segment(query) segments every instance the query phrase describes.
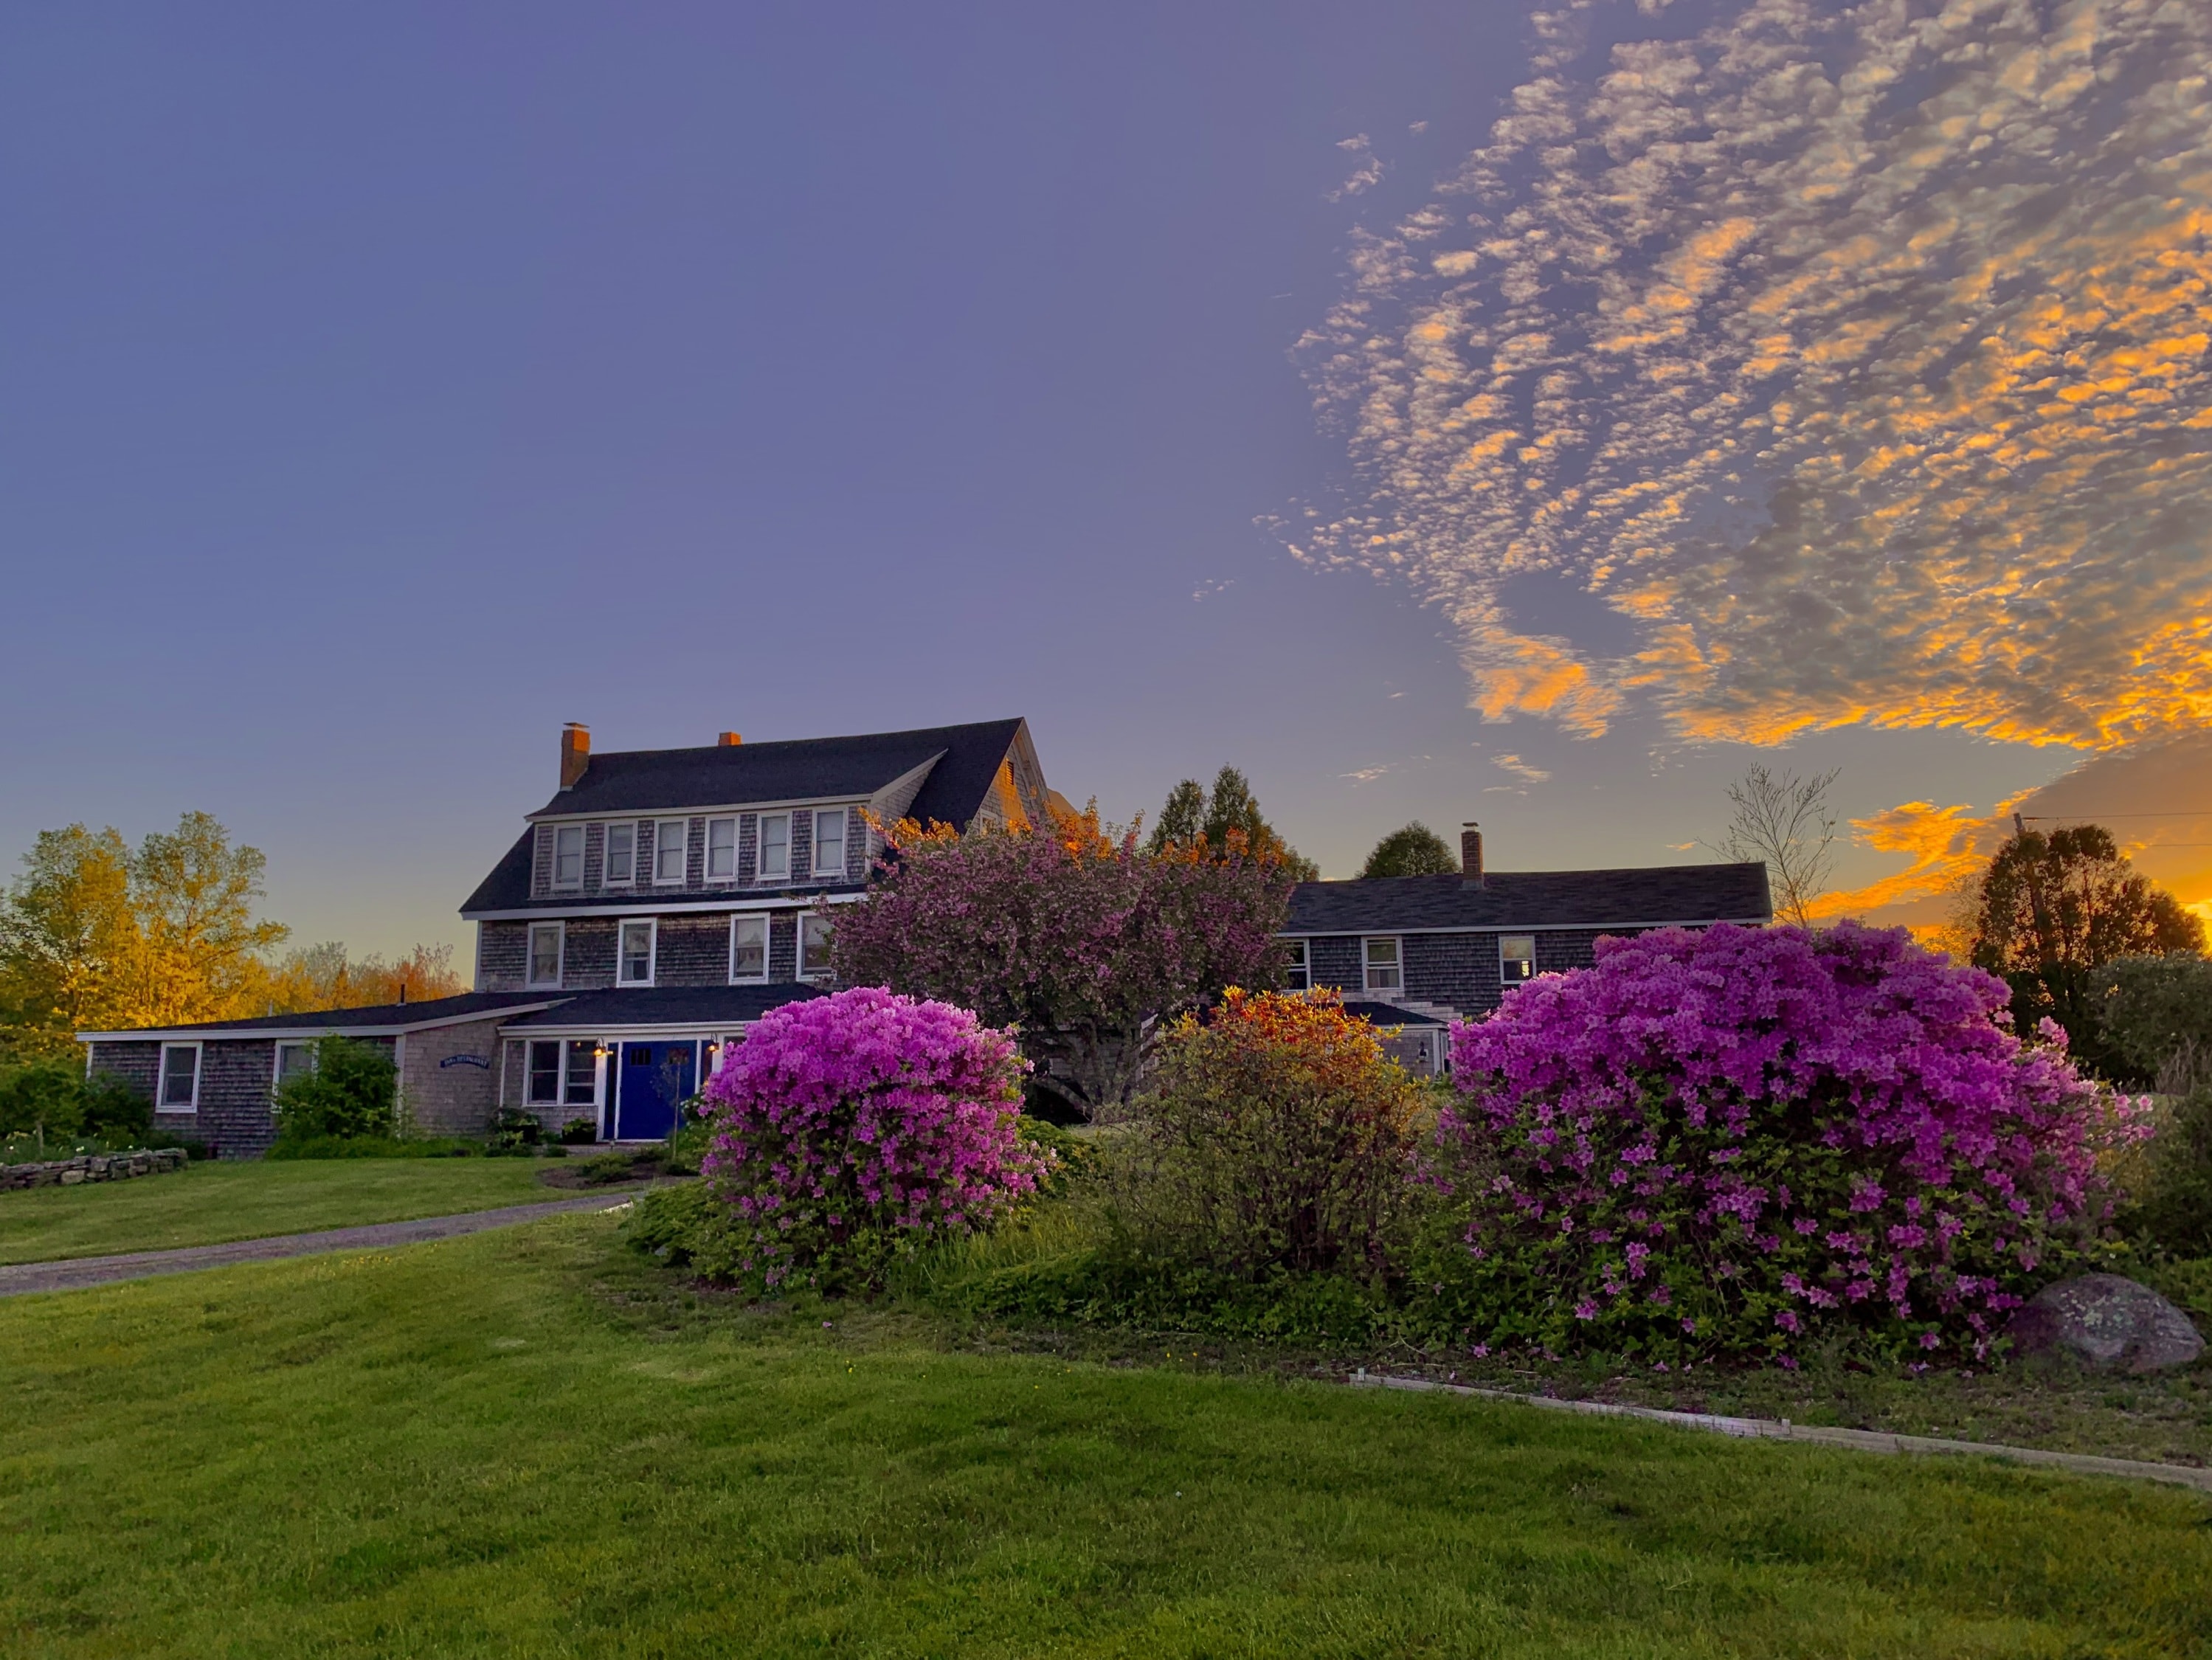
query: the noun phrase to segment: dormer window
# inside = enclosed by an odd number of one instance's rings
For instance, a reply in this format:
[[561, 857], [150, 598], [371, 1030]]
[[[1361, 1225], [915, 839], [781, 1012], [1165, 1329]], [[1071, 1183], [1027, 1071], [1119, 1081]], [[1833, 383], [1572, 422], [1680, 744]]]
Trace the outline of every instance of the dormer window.
[[606, 828], [604, 881], [609, 885], [627, 885], [634, 880], [636, 833], [635, 823], [611, 824]]
[[705, 877], [710, 882], [726, 882], [734, 880], [737, 872], [738, 827], [735, 817], [708, 819], [707, 830]]
[[688, 819], [659, 820], [655, 826], [654, 881], [658, 885], [682, 884], [685, 879]]
[[817, 879], [838, 879], [845, 873], [845, 856], [846, 812], [840, 808], [817, 812], [813, 817], [814, 845], [811, 869]]
[[585, 834], [582, 825], [561, 825], [555, 830], [552, 866], [552, 885], [556, 888], [579, 888], [582, 885]]
[[791, 837], [791, 814], [787, 813], [763, 814], [760, 823], [759, 876], [763, 880], [786, 880], [789, 874]]

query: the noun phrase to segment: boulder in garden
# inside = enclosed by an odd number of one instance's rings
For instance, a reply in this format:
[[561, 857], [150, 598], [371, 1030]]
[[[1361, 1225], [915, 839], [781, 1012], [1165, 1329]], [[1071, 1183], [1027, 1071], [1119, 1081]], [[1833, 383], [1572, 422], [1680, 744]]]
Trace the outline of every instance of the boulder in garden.
[[2116, 1274], [2094, 1274], [2047, 1286], [2014, 1315], [2009, 1331], [2018, 1347], [2027, 1353], [2061, 1352], [2094, 1369], [2122, 1368], [2130, 1372], [2145, 1373], [2191, 1364], [2202, 1355], [2205, 1344], [2185, 1312], [2149, 1288]]

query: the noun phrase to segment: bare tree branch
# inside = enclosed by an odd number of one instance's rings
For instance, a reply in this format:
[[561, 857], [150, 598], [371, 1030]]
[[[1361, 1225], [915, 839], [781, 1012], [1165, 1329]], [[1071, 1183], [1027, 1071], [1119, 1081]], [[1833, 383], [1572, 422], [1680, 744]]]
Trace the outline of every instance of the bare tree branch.
[[1838, 823], [1826, 799], [1839, 769], [1801, 779], [1788, 771], [1777, 775], [1762, 763], [1753, 765], [1741, 780], [1729, 786], [1726, 794], [1735, 810], [1731, 824], [1716, 849], [1730, 860], [1765, 863], [1770, 873], [1777, 916], [1801, 926], [1810, 926], [1812, 905], [1827, 891], [1834, 863], [1834, 839]]

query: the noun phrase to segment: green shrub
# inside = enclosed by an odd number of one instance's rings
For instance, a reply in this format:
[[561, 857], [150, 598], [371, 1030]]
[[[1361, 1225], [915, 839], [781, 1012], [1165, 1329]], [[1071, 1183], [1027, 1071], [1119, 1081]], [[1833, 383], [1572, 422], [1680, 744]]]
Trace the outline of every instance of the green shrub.
[[594, 1144], [599, 1139], [597, 1121], [590, 1118], [579, 1117], [567, 1121], [557, 1134], [557, 1142], [568, 1146]]
[[380, 1049], [332, 1034], [317, 1041], [313, 1070], [288, 1082], [276, 1094], [276, 1109], [280, 1140], [295, 1142], [323, 1139], [392, 1138], [396, 1127], [397, 1074], [392, 1061]]
[[2120, 958], [2100, 966], [2092, 988], [2097, 1015], [2095, 1064], [2116, 1081], [2130, 1087], [2155, 1087], [2170, 1093], [2186, 1093], [2200, 1084], [2212, 1085], [2212, 960], [2193, 953], [2178, 952], [2162, 956]]
[[1364, 1280], [1385, 1274], [1419, 1196], [1409, 1180], [1425, 1115], [1425, 1092], [1382, 1054], [1373, 1026], [1346, 1015], [1332, 994], [1249, 994], [1232, 988], [1203, 1021], [1186, 1016], [1165, 1036], [1153, 1089], [1139, 1103], [1133, 1122], [1109, 1143], [1109, 1173], [1127, 1224], [1148, 1256], [1257, 1280], [1278, 1270], [1350, 1274]]
[[2184, 1257], [2212, 1256], [2212, 1084], [2162, 1102], [2158, 1133], [2131, 1159], [2127, 1178], [2136, 1195], [2123, 1220], [2127, 1232], [2137, 1243], [2157, 1252]]
[[535, 1116], [521, 1109], [510, 1107], [499, 1110], [490, 1120], [489, 1140], [490, 1149], [504, 1151], [533, 1148], [539, 1145], [544, 1136], [543, 1126]]
[[675, 1268], [708, 1279], [727, 1281], [739, 1276], [744, 1256], [744, 1235], [733, 1223], [729, 1207], [714, 1197], [703, 1182], [692, 1181], [653, 1189], [637, 1196], [622, 1225], [621, 1235], [631, 1247]]
[[0, 1137], [29, 1136], [51, 1142], [96, 1141], [107, 1149], [141, 1146], [151, 1126], [151, 1104], [123, 1081], [104, 1073], [87, 1080], [79, 1067], [68, 1062], [44, 1061], [0, 1070]]

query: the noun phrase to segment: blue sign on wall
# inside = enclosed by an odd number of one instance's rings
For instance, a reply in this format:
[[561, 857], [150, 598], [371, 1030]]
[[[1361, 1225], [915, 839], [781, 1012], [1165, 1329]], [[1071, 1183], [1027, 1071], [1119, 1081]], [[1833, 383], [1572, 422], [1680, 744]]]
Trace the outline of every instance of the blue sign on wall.
[[491, 1064], [490, 1059], [467, 1055], [455, 1055], [445, 1058], [440, 1061], [441, 1069], [446, 1069], [461, 1066], [471, 1067], [481, 1069], [489, 1069]]

